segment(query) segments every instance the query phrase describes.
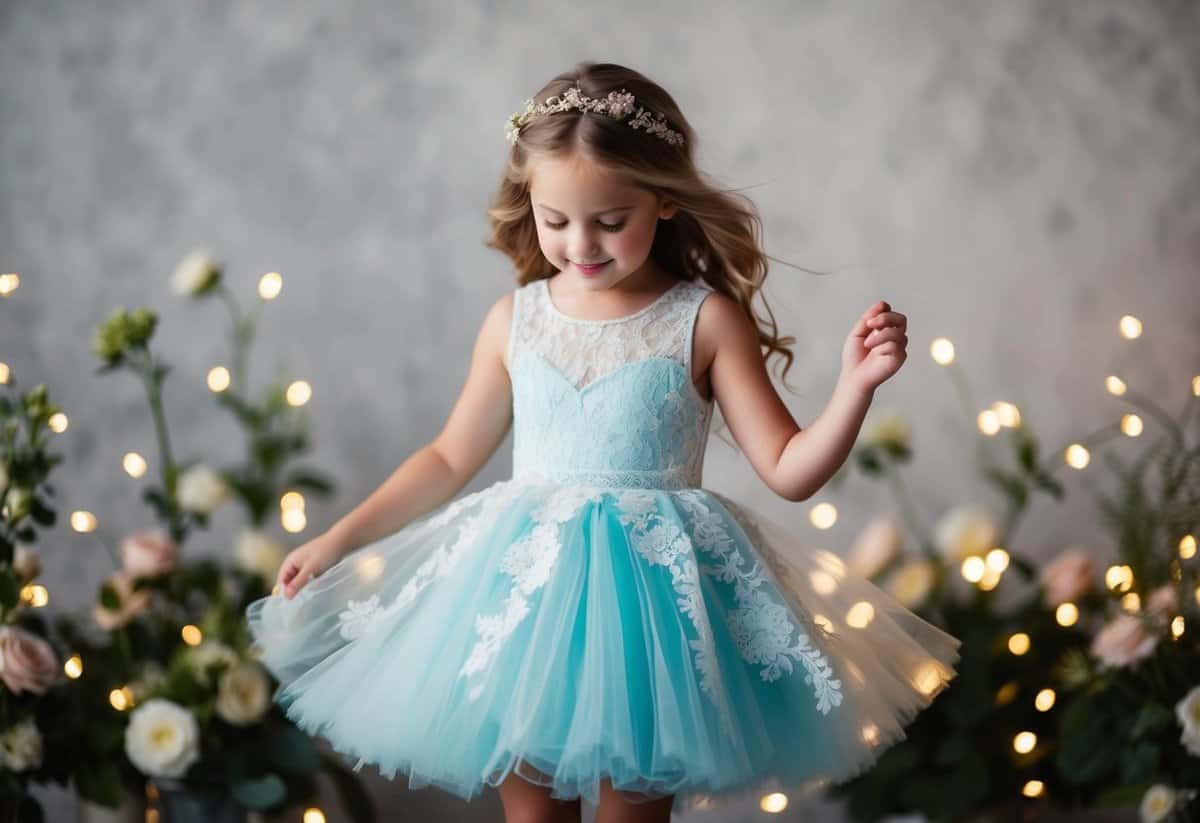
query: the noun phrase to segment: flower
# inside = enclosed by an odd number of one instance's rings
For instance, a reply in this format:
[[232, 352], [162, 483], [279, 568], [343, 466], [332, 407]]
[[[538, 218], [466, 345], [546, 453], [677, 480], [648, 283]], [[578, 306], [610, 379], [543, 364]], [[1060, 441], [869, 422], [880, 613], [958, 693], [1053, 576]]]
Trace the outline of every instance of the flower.
[[131, 313], [123, 307], [119, 307], [97, 328], [92, 341], [92, 352], [109, 365], [120, 363], [129, 347], [144, 347], [153, 334], [157, 324], [157, 315], [146, 307], [140, 307]]
[[32, 495], [29, 490], [18, 486], [12, 486], [4, 497], [3, 506], [3, 516], [13, 522], [20, 520], [31, 512], [32, 502]]
[[26, 546], [19, 544], [15, 547], [12, 566], [22, 584], [26, 584], [34, 580], [41, 572], [40, 556], [32, 549]]
[[1103, 627], [1093, 640], [1090, 649], [1091, 653], [1109, 667], [1118, 668], [1127, 666], [1149, 655], [1157, 645], [1157, 636], [1147, 630], [1142, 620], [1131, 614], [1121, 614]]
[[105, 582], [115, 591], [120, 601], [117, 608], [109, 609], [100, 601], [93, 609], [94, 620], [105, 630], [112, 631], [125, 625], [148, 606], [153, 592], [145, 588], [134, 590], [132, 577], [127, 571], [118, 571], [108, 577]]
[[935, 579], [935, 571], [934, 564], [924, 558], [907, 562], [894, 572], [890, 578], [887, 587], [893, 596], [909, 609], [917, 608], [924, 602], [930, 591]]
[[177, 488], [177, 498], [180, 506], [186, 510], [204, 514], [210, 513], [229, 495], [229, 489], [219, 474], [205, 464], [199, 464], [190, 468], [179, 477]]
[[1147, 597], [1145, 610], [1154, 617], [1163, 620], [1168, 620], [1179, 611], [1179, 600], [1175, 586], [1169, 583], [1163, 585], [1151, 592]]
[[1041, 569], [1039, 576], [1043, 589], [1044, 602], [1051, 607], [1056, 607], [1062, 603], [1076, 600], [1090, 589], [1093, 583], [1093, 563], [1090, 553], [1081, 547], [1071, 547], [1058, 554], [1053, 561]]
[[157, 777], [182, 777], [199, 756], [200, 733], [197, 721], [193, 714], [178, 704], [162, 698], [153, 698], [133, 709], [124, 736], [125, 751], [131, 762], [144, 774]]
[[250, 725], [260, 720], [270, 707], [271, 703], [269, 682], [261, 665], [257, 663], [248, 661], [236, 664], [221, 675], [219, 683], [215, 711], [219, 717], [232, 725], [241, 726]]
[[911, 443], [911, 430], [905, 418], [899, 413], [892, 411], [882, 411], [872, 416], [872, 420], [867, 424], [862, 439], [863, 445], [877, 446], [895, 454], [908, 453]]
[[1166, 818], [1172, 811], [1175, 805], [1176, 797], [1176, 790], [1164, 784], [1154, 784], [1145, 793], [1140, 804], [1139, 810], [1142, 823], [1158, 823]]
[[171, 278], [172, 289], [177, 295], [185, 297], [200, 297], [218, 284], [223, 269], [206, 250], [195, 250], [179, 262]]
[[1195, 686], [1175, 705], [1175, 713], [1182, 728], [1180, 741], [1190, 754], [1200, 757], [1200, 686]]
[[142, 667], [140, 676], [128, 684], [133, 694], [135, 703], [142, 703], [151, 691], [165, 684], [167, 680], [166, 670], [157, 661], [147, 661]]
[[861, 576], [869, 578], [874, 576], [884, 569], [896, 556], [902, 548], [903, 536], [892, 517], [882, 516], [874, 519], [862, 530], [852, 546], [848, 559], [849, 566]]
[[42, 638], [16, 626], [6, 625], [0, 627], [0, 679], [14, 695], [23, 692], [42, 694], [58, 679], [59, 661], [53, 648]]
[[40, 767], [43, 759], [43, 742], [41, 734], [32, 718], [27, 718], [4, 731], [0, 738], [0, 765], [14, 772], [19, 772]]
[[234, 548], [234, 559], [237, 566], [248, 573], [260, 575], [268, 585], [273, 584], [286, 553], [282, 544], [265, 533], [254, 529], [243, 529], [237, 537]]
[[968, 556], [983, 554], [993, 548], [998, 530], [993, 517], [984, 507], [976, 505], [963, 505], [950, 509], [937, 524], [935, 531], [935, 542], [942, 553], [956, 565]]
[[134, 577], [156, 577], [168, 573], [175, 568], [178, 550], [177, 544], [162, 530], [147, 530], [133, 533], [125, 538], [121, 544], [122, 560], [125, 572]]
[[224, 664], [228, 669], [239, 663], [239, 658], [236, 652], [229, 646], [219, 641], [213, 640], [204, 640], [198, 645], [187, 650], [187, 662], [200, 680], [206, 683], [212, 683], [209, 668], [218, 664]]

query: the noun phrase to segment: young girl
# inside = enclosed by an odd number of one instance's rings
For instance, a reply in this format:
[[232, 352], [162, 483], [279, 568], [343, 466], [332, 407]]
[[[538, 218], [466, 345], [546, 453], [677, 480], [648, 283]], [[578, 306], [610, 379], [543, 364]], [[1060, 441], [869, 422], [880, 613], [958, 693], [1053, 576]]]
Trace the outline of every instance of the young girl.
[[[750, 309], [767, 273], [754, 207], [705, 183], [693, 163], [696, 136], [669, 94], [634, 70], [587, 62], [555, 78], [508, 121], [509, 162], [491, 213], [493, 246], [513, 260], [519, 286], [494, 303], [483, 321], [464, 388], [441, 433], [331, 529], [286, 556], [273, 594], [248, 606], [249, 624], [264, 663], [282, 683], [275, 698], [299, 726], [391, 777], [404, 770], [413, 788], [432, 784], [470, 800], [486, 783], [498, 788], [509, 821], [578, 820], [582, 797], [598, 807], [597, 821], [667, 821], [671, 812], [766, 790], [842, 782], [870, 766], [955, 675], [959, 642], [848, 569], [835, 554], [805, 546], [801, 537], [700, 484], [713, 403], [764, 484], [788, 501], [806, 501], [833, 475], [852, 447], [874, 392], [905, 361], [906, 318], [881, 300], [857, 318], [842, 349], [842, 372], [827, 408], [805, 429], [796, 424], [768, 378], [763, 351], [791, 360], [790, 343]], [[513, 477], [450, 502], [492, 455], [513, 426]]]

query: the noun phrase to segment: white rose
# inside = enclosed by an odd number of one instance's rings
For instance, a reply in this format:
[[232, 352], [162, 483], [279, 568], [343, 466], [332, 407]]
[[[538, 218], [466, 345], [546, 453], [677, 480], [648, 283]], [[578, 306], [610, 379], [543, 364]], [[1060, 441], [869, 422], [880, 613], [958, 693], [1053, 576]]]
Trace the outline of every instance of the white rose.
[[184, 258], [177, 266], [171, 278], [172, 290], [178, 295], [185, 297], [199, 296], [207, 291], [217, 283], [221, 273], [221, 267], [206, 250], [196, 250]]
[[972, 555], [982, 555], [994, 547], [998, 531], [993, 517], [984, 507], [976, 505], [963, 505], [951, 509], [940, 520], [935, 531], [935, 543], [946, 558], [955, 564]]
[[189, 649], [187, 653], [187, 661], [192, 669], [202, 681], [207, 682], [207, 667], [220, 663], [225, 663], [227, 668], [231, 668], [238, 663], [240, 658], [232, 648], [222, 642], [214, 640], [204, 640], [198, 645]]
[[11, 771], [18, 772], [40, 767], [43, 759], [43, 742], [41, 734], [32, 718], [23, 721], [6, 730], [0, 737], [0, 763]]
[[897, 555], [902, 547], [903, 538], [902, 533], [892, 518], [885, 516], [874, 519], [860, 532], [850, 551], [848, 563], [855, 572], [864, 577], [870, 578], [882, 571]]
[[206, 465], [198, 464], [184, 472], [178, 479], [177, 498], [180, 506], [186, 510], [206, 514], [212, 512], [229, 495], [229, 489], [219, 474]]
[[237, 566], [248, 573], [260, 575], [269, 585], [274, 583], [278, 571], [286, 555], [286, 551], [281, 543], [263, 532], [253, 529], [242, 529], [236, 540], [234, 550], [234, 559]]
[[923, 603], [929, 594], [936, 577], [935, 567], [929, 560], [918, 559], [907, 562], [895, 571], [890, 577], [887, 588], [894, 597], [909, 609], [915, 609]]
[[224, 672], [220, 679], [215, 709], [217, 715], [231, 725], [240, 726], [250, 725], [260, 720], [271, 705], [269, 682], [260, 664], [252, 662], [242, 662]]
[[182, 777], [199, 756], [200, 731], [196, 719], [192, 713], [172, 701], [160, 698], [153, 698], [138, 706], [131, 712], [128, 726], [125, 730], [125, 750], [131, 762], [144, 774], [156, 777]]
[[865, 428], [862, 440], [865, 445], [890, 446], [909, 449], [911, 441], [911, 430], [905, 418], [897, 412], [891, 411], [884, 411], [873, 415]]
[[1150, 787], [1144, 795], [1140, 804], [1140, 818], [1143, 823], [1158, 823], [1166, 818], [1175, 807], [1176, 793], [1174, 789], [1163, 784], [1155, 784]]
[[1192, 755], [1200, 756], [1200, 686], [1195, 686], [1175, 705], [1175, 712], [1182, 729], [1181, 742]]

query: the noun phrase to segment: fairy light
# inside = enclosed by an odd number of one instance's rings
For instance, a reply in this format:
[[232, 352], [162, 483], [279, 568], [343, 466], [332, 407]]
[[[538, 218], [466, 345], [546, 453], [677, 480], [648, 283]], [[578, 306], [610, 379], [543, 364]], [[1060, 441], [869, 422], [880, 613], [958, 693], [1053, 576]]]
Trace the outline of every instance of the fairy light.
[[826, 502], [816, 504], [810, 511], [809, 518], [811, 523], [815, 528], [823, 530], [829, 529], [836, 523], [837, 517], [837, 509], [833, 504]]
[[57, 412], [51, 415], [47, 422], [48, 427], [57, 434], [61, 434], [67, 430], [69, 423], [67, 415], [61, 412]]
[[960, 570], [963, 578], [968, 581], [974, 583], [978, 583], [983, 577], [986, 570], [986, 564], [983, 558], [976, 555], [966, 557], [962, 562]]
[[181, 637], [186, 644], [194, 647], [200, 645], [203, 640], [203, 634], [200, 628], [192, 624], [187, 624], [181, 628]]
[[999, 418], [995, 411], [988, 409], [979, 413], [977, 417], [977, 428], [984, 434], [990, 436], [996, 434], [999, 430], [1001, 426]]
[[1003, 548], [997, 547], [990, 550], [985, 557], [985, 562], [988, 568], [997, 572], [1002, 572], [1009, 566], [1010, 556]]
[[0, 384], [7, 384], [10, 379], [10, 368], [6, 363], [0, 362]]
[[1127, 414], [1122, 416], [1120, 424], [1120, 428], [1124, 434], [1130, 437], [1134, 437], [1138, 436], [1142, 433], [1144, 426], [1142, 419], [1137, 414]]
[[995, 414], [1000, 425], [1010, 428], [1014, 428], [1020, 425], [1021, 421], [1021, 416], [1017, 406], [1007, 401], [997, 401], [991, 405], [991, 409]]
[[305, 810], [302, 817], [303, 823], [325, 823], [326, 819], [322, 810], [316, 807], [310, 807]]
[[838, 586], [837, 580], [830, 574], [822, 570], [813, 570], [809, 575], [811, 585], [815, 592], [822, 595], [831, 595], [837, 590]]
[[282, 276], [277, 272], [268, 272], [260, 278], [257, 289], [260, 298], [266, 301], [272, 300], [278, 296], [282, 288]]
[[1184, 634], [1185, 628], [1185, 618], [1181, 615], [1177, 615], [1172, 619], [1171, 628], [1172, 636], [1177, 639]]
[[65, 675], [71, 679], [78, 679], [83, 673], [82, 657], [77, 653], [74, 654], [65, 661], [63, 666]]
[[1132, 315], [1123, 315], [1119, 321], [1119, 330], [1121, 335], [1127, 339], [1135, 339], [1141, 336], [1143, 329], [1143, 324], [1138, 318]]
[[228, 369], [223, 366], [215, 366], [208, 371], [206, 380], [208, 388], [215, 393], [220, 393], [226, 391], [231, 384], [231, 375]]
[[1035, 707], [1038, 711], [1045, 712], [1050, 710], [1056, 701], [1056, 694], [1054, 690], [1050, 688], [1043, 688], [1037, 694], [1034, 701]]
[[1080, 444], [1076, 443], [1068, 446], [1064, 452], [1064, 459], [1068, 466], [1075, 469], [1082, 469], [1086, 467], [1090, 461], [1090, 453], [1087, 448]]
[[1008, 640], [1008, 648], [1013, 655], [1020, 656], [1027, 653], [1031, 644], [1030, 637], [1027, 633], [1019, 632], [1010, 636]]
[[0, 297], [8, 297], [20, 286], [20, 276], [16, 273], [7, 273], [5, 274], [0, 274]]
[[1021, 731], [1013, 738], [1013, 747], [1015, 751], [1021, 754], [1026, 754], [1030, 752], [1035, 748], [1037, 741], [1037, 737], [1035, 733], [1030, 731]]
[[850, 627], [860, 629], [865, 628], [870, 624], [874, 617], [874, 608], [868, 601], [858, 601], [849, 609], [846, 615], [845, 621]]
[[72, 529], [79, 533], [88, 533], [95, 530], [97, 526], [97, 520], [94, 514], [85, 510], [77, 510], [70, 513], [69, 520]]
[[932, 341], [930, 348], [931, 356], [936, 363], [943, 366], [949, 365], [955, 358], [955, 350], [951, 341], [944, 337], [939, 337]]
[[823, 614], [818, 614], [813, 615], [813, 623], [821, 627], [826, 632], [830, 634], [835, 634], [835, 627], [831, 620]]
[[39, 584], [28, 584], [22, 588], [20, 594], [21, 599], [34, 608], [40, 608], [46, 606], [49, 601], [48, 590], [43, 586]]
[[918, 670], [913, 679], [914, 684], [921, 693], [928, 697], [933, 695], [945, 681], [938, 666], [931, 662], [927, 662]]
[[1197, 541], [1195, 536], [1191, 534], [1187, 534], [1179, 541], [1178, 550], [1180, 558], [1185, 560], [1190, 559], [1196, 555], [1197, 549]]
[[1137, 612], [1141, 607], [1140, 596], [1135, 592], [1130, 592], [1122, 596], [1120, 601], [1121, 605], [1126, 611], [1133, 612]]
[[124, 711], [132, 707], [134, 702], [134, 696], [132, 690], [127, 686], [124, 686], [110, 691], [109, 696], [109, 701], [113, 708], [119, 711]]
[[1194, 396], [1200, 396], [1200, 375], [1192, 377], [1192, 390]]
[[290, 533], [298, 533], [304, 530], [306, 526], [307, 520], [304, 510], [299, 508], [292, 508], [286, 510], [281, 513], [280, 521], [283, 528]]
[[136, 452], [130, 451], [125, 454], [122, 458], [122, 467], [127, 474], [132, 478], [136, 479], [142, 477], [146, 473], [148, 466], [147, 462], [143, 456]]
[[995, 702], [996, 706], [1004, 706], [1010, 704], [1016, 697], [1019, 691], [1019, 686], [1017, 682], [1009, 681], [1001, 686], [996, 695]]
[[1132, 569], [1129, 565], [1114, 565], [1107, 568], [1105, 574], [1105, 582], [1108, 589], [1121, 593], [1128, 592], [1132, 587], [1134, 581]]
[[1125, 394], [1127, 387], [1124, 381], [1114, 375], [1106, 376], [1105, 383], [1106, 390], [1111, 394], [1115, 396], [1121, 396]]
[[290, 384], [286, 391], [286, 398], [288, 403], [294, 407], [299, 407], [304, 405], [311, 399], [312, 393], [311, 385], [307, 381], [301, 380], [297, 380]]
[[1022, 794], [1027, 797], [1034, 798], [1042, 795], [1045, 789], [1043, 781], [1035, 779], [1031, 779], [1024, 784], [1022, 790]]
[[293, 509], [305, 510], [305, 499], [301, 493], [294, 491], [290, 491], [281, 496], [280, 501], [281, 512]]
[[1077, 606], [1071, 602], [1063, 602], [1056, 609], [1055, 615], [1057, 623], [1065, 628], [1073, 625], [1077, 622], [1079, 615]]
[[780, 813], [786, 809], [788, 804], [788, 798], [786, 794], [778, 792], [774, 792], [763, 796], [760, 801], [760, 807], [764, 812], [775, 814]]

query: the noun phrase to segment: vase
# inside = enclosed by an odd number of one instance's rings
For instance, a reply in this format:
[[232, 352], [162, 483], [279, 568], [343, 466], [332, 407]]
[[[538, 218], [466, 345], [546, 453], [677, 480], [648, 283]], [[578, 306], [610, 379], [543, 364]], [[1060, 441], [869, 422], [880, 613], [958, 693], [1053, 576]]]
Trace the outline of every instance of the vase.
[[248, 823], [248, 810], [243, 806], [227, 791], [221, 788], [207, 789], [189, 786], [180, 781], [166, 778], [156, 778], [148, 782], [148, 795], [150, 805], [157, 810], [159, 823]]

